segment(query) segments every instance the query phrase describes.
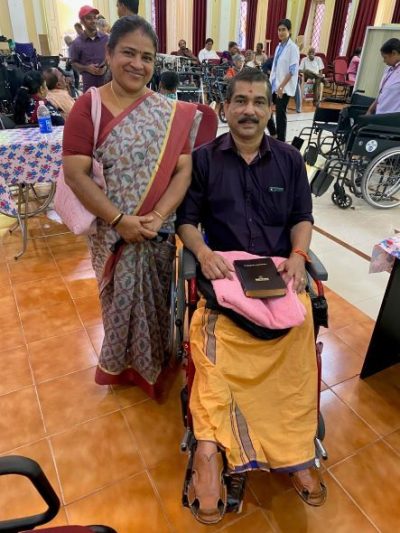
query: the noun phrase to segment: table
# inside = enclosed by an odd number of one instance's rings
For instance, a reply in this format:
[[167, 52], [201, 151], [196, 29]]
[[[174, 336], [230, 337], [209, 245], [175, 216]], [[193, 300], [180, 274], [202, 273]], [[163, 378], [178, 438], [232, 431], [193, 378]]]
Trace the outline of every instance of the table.
[[[51, 134], [41, 134], [39, 128], [27, 128], [7, 130], [0, 130], [0, 213], [17, 219], [16, 227], [20, 226], [23, 240], [22, 251], [16, 257], [20, 256], [25, 251], [27, 242], [27, 225], [29, 217], [33, 216], [44, 210], [50, 202], [54, 193], [54, 186], [38, 209], [28, 212], [29, 204], [29, 192], [33, 190], [35, 185], [46, 183], [54, 183], [57, 179], [62, 163], [62, 148], [63, 126], [54, 127]], [[18, 186], [18, 202], [14, 201], [11, 190], [12, 186]]]
[[371, 260], [370, 272], [378, 272], [387, 271], [391, 273], [375, 326], [366, 355], [360, 377], [365, 378], [390, 366], [400, 362], [400, 233], [395, 236], [385, 239], [374, 247]]

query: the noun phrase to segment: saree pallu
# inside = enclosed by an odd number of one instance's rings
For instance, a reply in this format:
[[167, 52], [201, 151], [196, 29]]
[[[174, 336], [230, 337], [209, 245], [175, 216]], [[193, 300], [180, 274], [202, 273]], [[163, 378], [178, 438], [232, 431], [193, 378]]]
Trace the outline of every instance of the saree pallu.
[[[169, 285], [175, 251], [173, 235], [174, 227], [174, 215], [165, 221], [161, 230], [172, 235], [162, 242], [146, 240], [142, 243], [125, 243], [120, 246], [117, 253], [110, 251], [120, 239], [119, 234], [102, 220], [97, 218], [97, 234], [88, 238], [92, 261], [100, 289], [100, 297], [105, 334], [96, 375], [96, 382], [100, 384], [129, 384], [141, 386], [149, 396], [156, 397], [159, 380], [168, 367], [169, 325]], [[109, 124], [100, 139], [95, 155], [103, 164], [108, 199], [122, 212], [133, 215], [143, 215], [150, 212], [168, 187], [179, 157], [187, 140], [193, 145], [199, 121], [201, 117], [194, 106], [180, 102], [173, 102], [155, 93], [147, 93]]]
[[196, 439], [213, 441], [225, 450], [229, 467], [234, 474], [255, 469], [283, 471], [292, 471], [313, 466], [315, 456], [314, 439], [317, 427], [318, 377], [312, 316], [310, 300], [306, 294], [298, 295], [307, 310], [307, 316], [302, 325], [292, 328], [285, 336], [272, 340], [260, 340], [241, 329], [228, 318], [204, 307], [202, 300], [192, 319], [190, 330], [191, 351], [196, 371], [190, 397], [190, 406]]

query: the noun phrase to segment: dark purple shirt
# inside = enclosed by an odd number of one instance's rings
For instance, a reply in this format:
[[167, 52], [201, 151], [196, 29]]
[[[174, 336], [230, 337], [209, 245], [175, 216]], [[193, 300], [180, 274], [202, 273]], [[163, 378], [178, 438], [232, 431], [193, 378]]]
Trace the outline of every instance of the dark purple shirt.
[[[108, 35], [97, 33], [93, 39], [89, 37], [84, 33], [75, 39], [70, 46], [69, 51], [71, 63], [77, 62], [83, 65], [88, 65], [92, 64], [97, 65], [101, 65], [105, 63], [106, 50], [106, 46], [108, 42]], [[105, 75], [101, 76], [96, 76], [86, 72], [82, 72], [83, 88], [84, 92], [92, 86], [97, 87], [104, 85], [105, 81]]]
[[264, 136], [259, 149], [259, 154], [249, 166], [239, 154], [231, 136], [228, 132], [214, 141], [201, 147], [193, 153], [193, 170], [192, 183], [182, 204], [178, 210], [177, 225], [188, 224], [196, 226], [200, 223], [205, 231], [207, 242], [211, 249], [218, 251], [245, 251], [256, 254], [288, 257], [291, 251], [290, 230], [293, 226], [302, 221], [313, 222], [311, 193], [303, 158], [296, 148], [281, 142]]

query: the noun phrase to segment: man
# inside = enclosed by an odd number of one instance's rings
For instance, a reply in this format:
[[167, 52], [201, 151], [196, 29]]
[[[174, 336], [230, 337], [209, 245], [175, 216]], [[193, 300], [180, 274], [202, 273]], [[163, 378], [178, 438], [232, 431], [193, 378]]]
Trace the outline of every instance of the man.
[[193, 53], [187, 46], [185, 40], [181, 39], [178, 44], [178, 50], [171, 53], [174, 55], [185, 57], [192, 60], [193, 62], [198, 63], [198, 59]]
[[161, 74], [160, 78], [159, 93], [169, 98], [176, 100], [177, 98], [177, 90], [179, 83], [179, 77], [177, 73], [173, 71], [166, 71]]
[[255, 55], [254, 51], [249, 49], [245, 53], [245, 57], [244, 55], [245, 61], [244, 60], [245, 65], [244, 66], [251, 68], [258, 68], [259, 64], [255, 61]]
[[304, 82], [311, 79], [314, 83], [313, 90], [314, 97], [313, 102], [316, 106], [320, 99], [320, 84], [324, 82], [324, 73], [323, 75], [324, 65], [322, 60], [319, 56], [315, 56], [315, 50], [312, 46], [308, 51], [308, 55], [301, 60], [299, 68], [299, 72], [304, 76]]
[[75, 101], [68, 92], [66, 80], [63, 74], [57, 68], [51, 68], [44, 71], [44, 76], [48, 90], [47, 99], [49, 101], [60, 111], [64, 119], [66, 119], [73, 106]]
[[139, 4], [139, 0], [118, 0], [117, 3], [117, 9], [118, 17], [137, 15], [138, 14]]
[[255, 56], [255, 60], [261, 67], [267, 59], [267, 57], [265, 53], [263, 51], [263, 44], [261, 43], [257, 43], [256, 48]]
[[212, 49], [214, 43], [213, 39], [209, 38], [208, 37], [205, 43], [205, 47], [201, 50], [200, 51], [198, 55], [198, 58], [201, 64], [203, 61], [214, 60], [218, 60], [220, 59], [217, 53], [213, 50]]
[[99, 87], [105, 84], [105, 76], [107, 68], [105, 64], [106, 50], [106, 46], [108, 42], [108, 36], [98, 32], [96, 25], [97, 21], [96, 17], [100, 11], [90, 6], [83, 6], [79, 12], [79, 17], [85, 29], [83, 34], [78, 36], [71, 45], [70, 50], [70, 56], [72, 67], [78, 71], [82, 76], [83, 84], [83, 91], [85, 92], [92, 86]]
[[[178, 233], [184, 244], [197, 258], [204, 278], [211, 280], [231, 277], [234, 267], [217, 251], [242, 251], [261, 256], [278, 256], [286, 258], [278, 268], [285, 282], [293, 281], [293, 287], [307, 312], [305, 321], [282, 337], [272, 340], [260, 340], [238, 326], [221, 312], [207, 309], [202, 299], [191, 321], [190, 336], [193, 360], [196, 370], [190, 401], [190, 407], [197, 444], [194, 458], [193, 473], [188, 493], [192, 512], [202, 522], [215, 523], [222, 518], [225, 506], [219, 473], [217, 446], [225, 451], [229, 467], [234, 474], [254, 469], [273, 470], [290, 473], [295, 490], [306, 503], [316, 506], [322, 505], [326, 498], [326, 489], [314, 464], [315, 458], [314, 439], [317, 421], [317, 386], [318, 382], [312, 314], [309, 296], [304, 291], [306, 282], [305, 265], [311, 237], [313, 219], [311, 195], [304, 163], [300, 154], [295, 148], [266, 136], [264, 131], [271, 113], [271, 89], [264, 75], [257, 70], [245, 69], [232, 79], [228, 87], [224, 108], [230, 131], [194, 152], [192, 183], [178, 213], [177, 223]], [[198, 228], [200, 223], [205, 233], [207, 244]]]
[[232, 61], [233, 56], [239, 54], [239, 48], [236, 42], [232, 41], [231, 40], [228, 44], [228, 50], [223, 52], [221, 59], [221, 63], [224, 64], [229, 64], [231, 67], [233, 64], [233, 59]]
[[74, 24], [74, 28], [76, 32], [77, 36], [82, 36], [80, 35], [84, 34], [84, 30], [83, 27], [81, 23], [78, 22]]
[[379, 114], [400, 112], [400, 39], [395, 38], [391, 38], [382, 45], [380, 51], [384, 62], [388, 67], [385, 71], [381, 81], [378, 95], [376, 99], [371, 105], [367, 113], [370, 114]]

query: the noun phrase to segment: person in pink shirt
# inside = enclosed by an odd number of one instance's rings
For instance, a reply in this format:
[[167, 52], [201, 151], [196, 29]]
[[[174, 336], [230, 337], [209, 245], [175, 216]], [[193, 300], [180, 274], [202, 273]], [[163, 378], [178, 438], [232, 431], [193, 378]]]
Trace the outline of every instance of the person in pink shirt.
[[353, 56], [350, 62], [347, 70], [348, 80], [354, 82], [355, 82], [359, 65], [360, 61], [360, 57], [362, 48], [360, 47], [359, 47], [354, 50]]

